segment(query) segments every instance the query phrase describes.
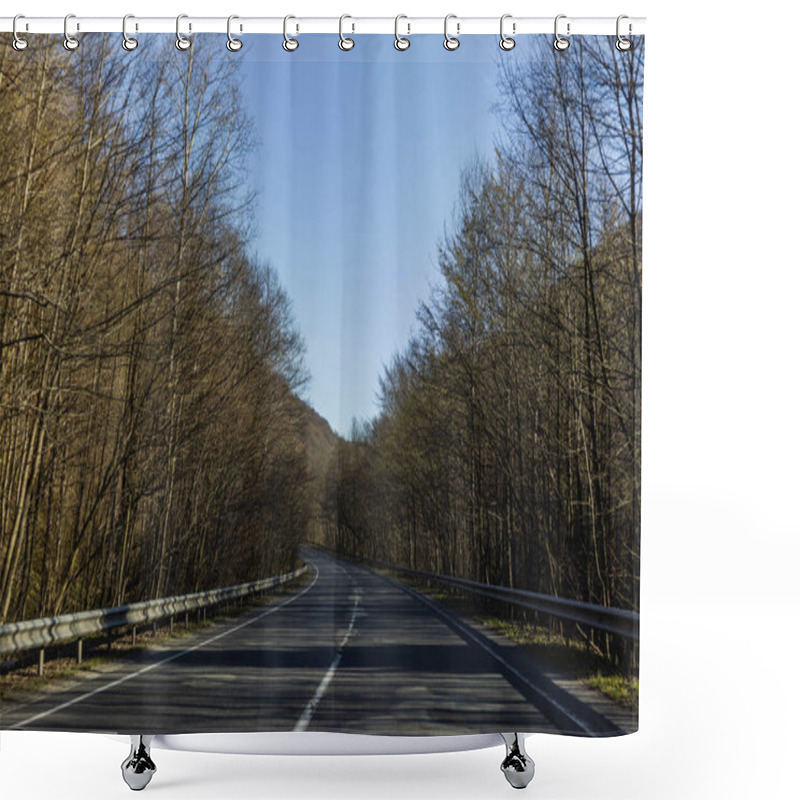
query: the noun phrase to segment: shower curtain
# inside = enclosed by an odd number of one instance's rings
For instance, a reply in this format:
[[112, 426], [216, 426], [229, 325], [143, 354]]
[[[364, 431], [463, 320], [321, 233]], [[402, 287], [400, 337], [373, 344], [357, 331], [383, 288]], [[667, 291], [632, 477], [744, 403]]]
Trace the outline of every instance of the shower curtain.
[[634, 732], [638, 723], [638, 644], [642, 265], [642, 108], [644, 37], [620, 51], [613, 36], [572, 36], [565, 50], [538, 34], [498, 48], [498, 36], [469, 36], [452, 50], [434, 36], [353, 35], [245, 36], [240, 50], [221, 35], [199, 35], [177, 48], [174, 36], [148, 35], [136, 49], [121, 49], [119, 35], [85, 34], [69, 53], [57, 38], [39, 36], [24, 50], [0, 47], [0, 728], [155, 733], [314, 731], [411, 736], [473, 734], [510, 730], [602, 736]]

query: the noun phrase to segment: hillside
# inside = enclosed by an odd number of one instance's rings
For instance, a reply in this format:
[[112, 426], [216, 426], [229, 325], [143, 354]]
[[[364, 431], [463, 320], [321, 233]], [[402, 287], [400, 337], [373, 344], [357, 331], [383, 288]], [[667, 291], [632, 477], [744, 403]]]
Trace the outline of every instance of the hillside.
[[323, 528], [326, 517], [323, 512], [326, 478], [330, 462], [334, 455], [341, 438], [332, 429], [329, 423], [311, 407], [305, 404], [303, 439], [306, 452], [310, 481], [309, 503], [311, 521], [309, 527], [309, 537], [314, 541], [323, 542]]

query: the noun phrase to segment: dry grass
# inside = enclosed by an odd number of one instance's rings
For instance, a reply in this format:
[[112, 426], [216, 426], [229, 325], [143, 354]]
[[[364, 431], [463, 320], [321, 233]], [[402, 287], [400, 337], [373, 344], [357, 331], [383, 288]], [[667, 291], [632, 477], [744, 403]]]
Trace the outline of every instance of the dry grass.
[[535, 625], [522, 618], [511, 619], [481, 612], [479, 604], [460, 593], [435, 584], [430, 586], [424, 581], [403, 577], [387, 570], [376, 570], [413, 588], [465, 616], [474, 618], [486, 627], [504, 636], [513, 642], [522, 646], [543, 667], [568, 676], [578, 678], [588, 686], [601, 692], [621, 707], [638, 711], [638, 679], [623, 674], [590, 648], [582, 638], [567, 638], [557, 631], [542, 625]]
[[503, 620], [496, 617], [482, 617], [481, 622], [526, 648], [544, 666], [579, 677], [586, 685], [601, 692], [622, 707], [638, 711], [638, 679], [621, 674], [594, 652], [580, 639], [569, 639], [542, 626], [535, 626], [525, 622]]
[[598, 673], [586, 680], [587, 685], [600, 691], [621, 706], [638, 712], [639, 688], [638, 678], [629, 679], [623, 676]]

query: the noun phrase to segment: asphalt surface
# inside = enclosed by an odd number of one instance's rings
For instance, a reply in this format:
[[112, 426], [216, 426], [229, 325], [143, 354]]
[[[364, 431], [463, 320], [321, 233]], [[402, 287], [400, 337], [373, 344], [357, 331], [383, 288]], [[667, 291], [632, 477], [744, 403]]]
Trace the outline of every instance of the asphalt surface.
[[126, 654], [110, 668], [84, 670], [78, 679], [57, 686], [24, 703], [4, 702], [0, 712], [0, 728], [138, 733], [180, 733], [308, 730], [401, 735], [449, 735], [506, 731], [567, 732], [582, 735], [612, 735], [622, 732], [613, 722], [550, 680], [512, 642], [487, 633], [430, 600], [369, 569], [340, 560], [318, 550], [306, 549], [301, 554], [312, 567], [312, 581], [264, 606], [158, 646]]

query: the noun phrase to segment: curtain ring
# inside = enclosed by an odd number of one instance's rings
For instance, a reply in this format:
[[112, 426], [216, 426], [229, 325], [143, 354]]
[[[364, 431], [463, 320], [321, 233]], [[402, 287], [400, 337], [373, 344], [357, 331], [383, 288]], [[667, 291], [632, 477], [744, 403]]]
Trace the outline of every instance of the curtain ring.
[[239, 19], [239, 17], [235, 15], [231, 15], [228, 19], [227, 24], [227, 32], [228, 40], [226, 44], [227, 49], [232, 52], [237, 52], [242, 49], [243, 43], [241, 39], [232, 36], [231, 29], [231, 22], [235, 19]]
[[284, 40], [282, 44], [283, 48], [288, 52], [292, 52], [298, 49], [299, 45], [299, 39], [288, 36], [288, 20], [297, 18], [292, 15], [287, 15], [284, 19], [283, 32]]
[[[564, 51], [569, 47], [570, 43], [568, 39], [560, 36], [558, 30], [559, 20], [567, 18], [566, 14], [560, 14], [555, 17], [554, 29], [555, 33], [554, 48], [558, 51]], [[567, 26], [567, 33], [569, 36], [570, 30], [570, 24], [568, 21]]]
[[25, 15], [18, 14], [13, 19], [13, 24], [12, 29], [13, 37], [12, 46], [17, 51], [24, 51], [28, 46], [29, 42], [25, 39], [21, 38], [18, 32], [17, 27], [18, 20], [25, 19]]
[[[456, 14], [449, 14], [445, 17], [444, 24], [444, 47], [449, 51], [456, 51], [460, 45], [460, 42], [457, 36], [450, 36], [448, 32], [448, 23], [450, 19], [458, 18]], [[460, 22], [457, 25], [457, 35], [460, 28]]]
[[[618, 51], [625, 52], [632, 49], [632, 43], [630, 39], [620, 35], [620, 22], [624, 19], [628, 19], [628, 15], [621, 15], [617, 18], [616, 29], [617, 40], [615, 45]], [[628, 27], [630, 36], [632, 30], [632, 26], [629, 22]]]
[[340, 17], [339, 24], [339, 40], [338, 45], [341, 50], [346, 51], [353, 50], [355, 43], [353, 39], [348, 37], [345, 37], [343, 33], [343, 23], [345, 19], [353, 19], [349, 14], [345, 14]]
[[[394, 47], [399, 51], [404, 51], [408, 49], [411, 43], [409, 38], [399, 36], [399, 19], [407, 19], [406, 15], [402, 14], [395, 17], [395, 38]], [[407, 27], [410, 34], [410, 23]]]
[[127, 20], [135, 18], [133, 14], [128, 14], [123, 17], [122, 26], [122, 47], [127, 51], [134, 51], [138, 46], [138, 39], [127, 36]]
[[[504, 34], [504, 23], [506, 19], [512, 18], [512, 14], [504, 14], [500, 20], [500, 38], [499, 47], [505, 51], [509, 51], [514, 49], [516, 43], [513, 38]], [[512, 32], [515, 32], [515, 22], [512, 27]]]
[[190, 39], [181, 34], [180, 25], [182, 19], [188, 18], [188, 14], [179, 14], [176, 19], [176, 38], [175, 45], [178, 50], [185, 51], [190, 48], [192, 43]]
[[78, 39], [71, 35], [68, 30], [68, 24], [70, 19], [76, 18], [76, 14], [66, 14], [64, 21], [64, 38], [63, 45], [65, 49], [71, 52], [76, 50], [79, 46], [80, 43]]

